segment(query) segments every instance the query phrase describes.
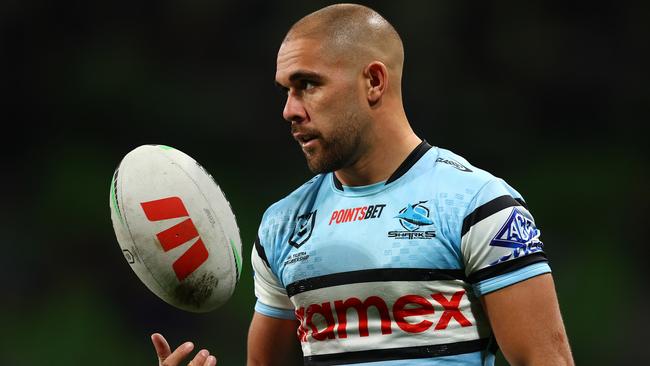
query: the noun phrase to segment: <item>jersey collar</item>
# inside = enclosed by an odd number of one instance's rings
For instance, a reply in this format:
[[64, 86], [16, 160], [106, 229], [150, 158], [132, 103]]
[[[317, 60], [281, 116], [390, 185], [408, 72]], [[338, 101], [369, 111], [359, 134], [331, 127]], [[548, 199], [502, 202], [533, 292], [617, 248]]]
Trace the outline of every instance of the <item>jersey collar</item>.
[[[392, 174], [385, 182], [383, 185], [388, 185], [402, 176], [432, 147], [426, 140], [422, 140], [422, 141], [406, 158], [402, 163]], [[334, 185], [337, 190], [344, 191], [343, 186], [334, 173], [332, 173], [333, 181]]]

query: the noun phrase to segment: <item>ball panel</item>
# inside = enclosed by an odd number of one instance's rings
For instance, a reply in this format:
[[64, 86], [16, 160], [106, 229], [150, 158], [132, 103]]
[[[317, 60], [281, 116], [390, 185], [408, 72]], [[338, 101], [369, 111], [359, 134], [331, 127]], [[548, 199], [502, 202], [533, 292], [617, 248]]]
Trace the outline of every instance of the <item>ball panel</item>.
[[125, 208], [123, 190], [124, 185], [122, 177], [126, 166], [123, 159], [114, 174], [113, 190], [111, 200], [113, 207], [111, 211], [111, 216], [115, 233], [119, 244], [126, 259], [132, 269], [149, 290], [166, 301], [165, 296], [165, 291], [163, 287], [152, 274], [152, 271], [147, 267], [147, 263], [143, 260], [143, 256], [131, 233], [124, 209]]

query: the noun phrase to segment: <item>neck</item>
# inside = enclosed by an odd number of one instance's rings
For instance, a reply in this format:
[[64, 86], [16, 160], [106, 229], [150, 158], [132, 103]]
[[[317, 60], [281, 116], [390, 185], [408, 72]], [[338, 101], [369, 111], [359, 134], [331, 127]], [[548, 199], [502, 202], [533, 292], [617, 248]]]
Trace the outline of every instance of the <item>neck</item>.
[[388, 180], [388, 179], [409, 155], [422, 141], [412, 130], [405, 116], [397, 123], [379, 124], [371, 131], [365, 144], [366, 148], [361, 152], [361, 156], [351, 165], [334, 172], [337, 178], [345, 186], [359, 186], [368, 185]]

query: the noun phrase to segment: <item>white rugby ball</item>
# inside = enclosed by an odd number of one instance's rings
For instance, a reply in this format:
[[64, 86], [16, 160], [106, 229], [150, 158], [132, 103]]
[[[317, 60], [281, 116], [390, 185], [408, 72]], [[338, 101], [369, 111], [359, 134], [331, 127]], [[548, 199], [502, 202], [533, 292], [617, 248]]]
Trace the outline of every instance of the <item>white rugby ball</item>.
[[232, 210], [222, 191], [209, 173], [193, 159], [181, 151], [162, 145], [144, 145], [134, 149], [125, 156], [114, 173], [110, 189], [109, 203], [114, 231], [125, 258], [139, 278], [151, 291], [168, 303], [183, 310], [194, 312], [205, 312], [215, 309], [225, 303], [231, 296], [239, 279], [242, 267], [241, 242], [239, 230]]

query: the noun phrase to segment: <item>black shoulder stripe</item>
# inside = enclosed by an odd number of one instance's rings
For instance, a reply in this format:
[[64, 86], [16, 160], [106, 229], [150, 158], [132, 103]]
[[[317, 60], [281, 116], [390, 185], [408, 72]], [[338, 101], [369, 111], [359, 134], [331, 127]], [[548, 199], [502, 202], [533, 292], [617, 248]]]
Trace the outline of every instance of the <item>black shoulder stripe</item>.
[[388, 179], [385, 184], [388, 184], [396, 180], [402, 176], [432, 147], [432, 146], [426, 142], [428, 141], [422, 140], [422, 142], [413, 150], [396, 170]]
[[429, 358], [456, 355], [486, 350], [490, 339], [481, 339], [451, 343], [422, 346], [415, 346], [399, 348], [378, 349], [372, 350], [337, 353], [317, 355], [304, 357], [304, 366], [337, 365], [384, 361], [414, 359]]
[[465, 235], [473, 225], [501, 210], [505, 208], [516, 206], [522, 206], [519, 202], [509, 195], [503, 195], [492, 200], [478, 207], [470, 214], [464, 218], [461, 234], [461, 237]]
[[467, 282], [472, 284], [507, 273], [511, 272], [535, 263], [548, 261], [545, 253], [541, 252], [537, 252], [521, 257], [494, 265], [477, 271], [468, 276]]
[[525, 201], [521, 198], [515, 198], [516, 201], [527, 210], [529, 210], [527, 205]]
[[261, 244], [259, 237], [257, 237], [254, 243], [255, 248], [259, 256], [266, 264], [270, 269], [270, 265], [268, 260], [264, 249], [262, 245]]

